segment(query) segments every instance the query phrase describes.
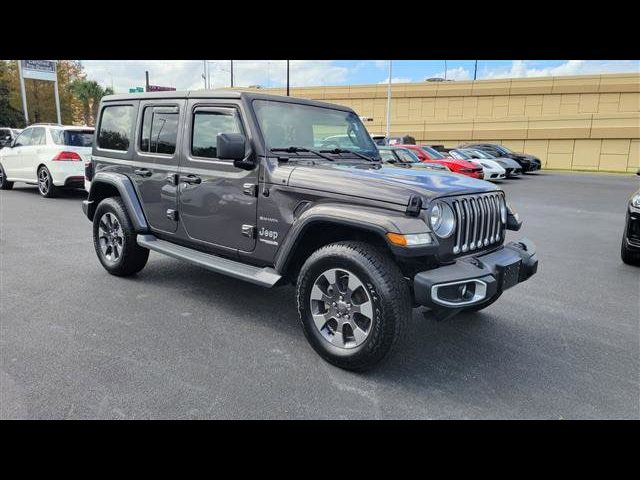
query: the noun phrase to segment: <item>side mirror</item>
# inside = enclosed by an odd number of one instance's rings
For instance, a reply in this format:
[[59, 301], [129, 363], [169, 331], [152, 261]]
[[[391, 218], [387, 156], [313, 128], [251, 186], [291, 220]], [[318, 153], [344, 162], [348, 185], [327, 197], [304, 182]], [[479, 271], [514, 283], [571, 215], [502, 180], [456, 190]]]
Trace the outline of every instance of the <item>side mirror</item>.
[[636, 173], [636, 175], [639, 175], [640, 177], [640, 169], [638, 169]]
[[235, 133], [219, 133], [217, 136], [217, 158], [225, 160], [233, 160], [235, 167], [247, 170], [253, 169], [256, 166], [254, 162], [245, 158], [246, 139], [244, 135]]

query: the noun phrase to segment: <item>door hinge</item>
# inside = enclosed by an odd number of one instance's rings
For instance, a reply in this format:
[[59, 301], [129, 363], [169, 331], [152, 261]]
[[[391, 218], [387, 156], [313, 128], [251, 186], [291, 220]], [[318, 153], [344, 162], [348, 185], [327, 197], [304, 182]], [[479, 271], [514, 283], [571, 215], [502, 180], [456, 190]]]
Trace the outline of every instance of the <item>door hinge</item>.
[[173, 221], [177, 221], [178, 219], [178, 211], [173, 209], [167, 209], [166, 213], [166, 217], [171, 220]]
[[255, 234], [256, 230], [255, 226], [251, 225], [247, 225], [245, 224], [243, 225], [242, 226], [242, 235], [243, 235], [249, 238], [255, 238]]
[[243, 193], [248, 196], [257, 197], [258, 188], [257, 184], [250, 183], [247, 183], [243, 184]]

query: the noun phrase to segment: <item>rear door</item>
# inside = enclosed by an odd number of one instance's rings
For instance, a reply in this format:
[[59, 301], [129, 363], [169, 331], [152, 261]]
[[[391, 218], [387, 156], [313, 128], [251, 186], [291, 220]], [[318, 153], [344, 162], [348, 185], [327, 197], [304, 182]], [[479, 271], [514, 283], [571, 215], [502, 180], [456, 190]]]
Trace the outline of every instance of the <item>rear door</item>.
[[228, 100], [219, 102], [191, 99], [188, 104], [188, 118], [186, 124], [188, 128], [184, 136], [186, 145], [179, 169], [180, 181], [179, 185], [180, 213], [181, 220], [189, 240], [208, 246], [220, 247], [228, 250], [252, 251], [255, 246], [255, 231], [257, 208], [258, 167], [249, 171], [236, 168], [231, 161], [218, 159], [216, 146], [218, 133], [243, 133], [247, 139], [247, 155], [251, 154], [250, 135], [247, 123], [243, 120], [239, 102]]
[[149, 224], [154, 231], [172, 234], [176, 231], [178, 225], [177, 202], [177, 176], [182, 134], [185, 100], [166, 100], [162, 101], [141, 101], [139, 110], [134, 161], [133, 180]]
[[46, 132], [44, 127], [33, 127], [32, 130], [31, 146], [25, 147], [21, 156], [21, 175], [22, 177], [30, 180], [37, 181], [37, 169], [40, 164], [40, 156], [46, 149]]

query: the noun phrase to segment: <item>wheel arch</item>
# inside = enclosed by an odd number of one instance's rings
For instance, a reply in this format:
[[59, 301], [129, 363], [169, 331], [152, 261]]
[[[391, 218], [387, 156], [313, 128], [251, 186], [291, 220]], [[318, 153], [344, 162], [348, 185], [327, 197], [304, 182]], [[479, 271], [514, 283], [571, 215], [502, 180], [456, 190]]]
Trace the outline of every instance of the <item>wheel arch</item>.
[[119, 196], [122, 200], [136, 232], [139, 233], [145, 233], [149, 231], [148, 224], [140, 201], [136, 193], [132, 182], [126, 175], [112, 172], [98, 172], [93, 177], [86, 205], [86, 215], [92, 221], [96, 209], [98, 205], [103, 199], [111, 197]]
[[325, 245], [340, 241], [362, 241], [370, 244], [387, 253], [397, 260], [402, 257], [430, 254], [432, 247], [425, 248], [421, 247], [409, 249], [392, 245], [386, 237], [387, 232], [402, 233], [422, 233], [428, 228], [423, 220], [417, 217], [410, 217], [401, 212], [354, 205], [322, 204], [310, 208], [302, 213], [293, 224], [276, 256], [274, 269], [289, 279], [295, 278], [306, 258], [315, 250]]

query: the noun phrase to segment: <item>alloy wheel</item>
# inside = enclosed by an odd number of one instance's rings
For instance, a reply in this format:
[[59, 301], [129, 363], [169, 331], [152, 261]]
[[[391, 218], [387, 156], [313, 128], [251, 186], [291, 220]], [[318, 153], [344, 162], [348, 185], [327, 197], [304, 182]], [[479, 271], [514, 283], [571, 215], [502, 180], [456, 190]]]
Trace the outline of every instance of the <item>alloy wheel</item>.
[[39, 171], [38, 178], [38, 187], [40, 192], [44, 197], [48, 194], [51, 187], [51, 180], [50, 176], [48, 172], [44, 167]]
[[314, 283], [310, 295], [311, 313], [316, 327], [325, 339], [336, 347], [348, 349], [357, 347], [363, 343], [371, 332], [373, 323], [373, 305], [371, 297], [364, 284], [356, 275], [345, 269], [331, 269], [320, 274]]
[[98, 228], [98, 239], [100, 248], [103, 256], [108, 262], [113, 263], [117, 262], [122, 255], [124, 247], [124, 242], [122, 226], [114, 214], [107, 212], [101, 217]]

